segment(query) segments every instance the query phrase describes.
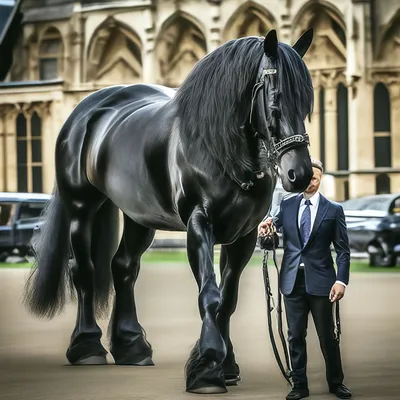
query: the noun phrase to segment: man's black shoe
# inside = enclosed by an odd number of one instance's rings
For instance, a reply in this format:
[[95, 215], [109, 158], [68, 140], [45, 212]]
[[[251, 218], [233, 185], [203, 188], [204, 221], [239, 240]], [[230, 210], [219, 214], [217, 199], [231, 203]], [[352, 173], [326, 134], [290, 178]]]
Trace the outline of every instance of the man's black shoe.
[[288, 395], [286, 396], [286, 400], [299, 400], [301, 399], [309, 396], [309, 389], [305, 389], [297, 388], [294, 387]]
[[336, 387], [332, 388], [330, 388], [330, 392], [336, 395], [338, 398], [343, 399], [348, 399], [352, 397], [352, 393], [351, 392], [344, 384], [341, 384]]

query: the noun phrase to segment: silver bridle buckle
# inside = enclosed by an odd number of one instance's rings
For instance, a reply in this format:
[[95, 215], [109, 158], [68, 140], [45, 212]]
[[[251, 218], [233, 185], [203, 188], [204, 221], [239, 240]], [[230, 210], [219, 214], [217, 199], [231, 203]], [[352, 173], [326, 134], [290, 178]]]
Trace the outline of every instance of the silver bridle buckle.
[[267, 75], [272, 75], [277, 73], [277, 69], [264, 69], [264, 76]]

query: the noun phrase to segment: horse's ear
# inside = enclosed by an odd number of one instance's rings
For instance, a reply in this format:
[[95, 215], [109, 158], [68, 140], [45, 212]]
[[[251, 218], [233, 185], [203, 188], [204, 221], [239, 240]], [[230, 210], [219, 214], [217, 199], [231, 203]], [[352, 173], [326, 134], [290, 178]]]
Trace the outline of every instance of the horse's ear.
[[277, 30], [272, 30], [270, 31], [269, 31], [265, 38], [264, 43], [264, 51], [267, 57], [276, 57], [277, 52], [278, 42], [276, 31]]
[[313, 38], [313, 28], [310, 28], [310, 29], [303, 33], [302, 35], [293, 46], [293, 49], [302, 57], [303, 57], [309, 48], [312, 42]]

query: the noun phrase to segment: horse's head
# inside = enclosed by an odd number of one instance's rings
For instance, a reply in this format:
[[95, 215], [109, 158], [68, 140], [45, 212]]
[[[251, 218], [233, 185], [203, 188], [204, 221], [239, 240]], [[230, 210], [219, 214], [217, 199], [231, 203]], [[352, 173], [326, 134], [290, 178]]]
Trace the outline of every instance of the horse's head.
[[309, 141], [304, 122], [307, 115], [311, 115], [313, 104], [313, 88], [310, 74], [302, 58], [310, 46], [314, 32], [310, 29], [302, 35], [293, 47], [278, 42], [275, 30], [270, 31], [264, 39], [264, 53], [261, 63], [257, 83], [254, 87], [253, 96], [254, 103], [253, 118], [257, 133], [270, 156], [275, 158], [284, 189], [289, 192], [301, 192], [307, 187], [312, 177], [313, 173], [308, 147]]

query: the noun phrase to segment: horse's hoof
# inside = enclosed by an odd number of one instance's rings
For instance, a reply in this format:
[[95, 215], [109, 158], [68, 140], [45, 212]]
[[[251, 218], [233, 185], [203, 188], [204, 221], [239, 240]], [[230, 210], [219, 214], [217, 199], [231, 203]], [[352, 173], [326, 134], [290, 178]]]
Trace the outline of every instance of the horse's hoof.
[[73, 364], [72, 365], [82, 366], [83, 365], [106, 365], [108, 364], [107, 360], [105, 356], [89, 356], [89, 357], [79, 360]]
[[204, 359], [200, 359], [191, 364], [188, 369], [189, 372], [186, 378], [186, 391], [191, 393], [202, 394], [218, 394], [227, 392], [222, 366], [215, 363], [215, 361], [208, 362]]
[[240, 375], [232, 375], [230, 376], [225, 376], [225, 382], [226, 386], [238, 386], [238, 382], [242, 381]]
[[226, 358], [223, 365], [224, 371], [225, 384], [228, 386], [237, 386], [237, 382], [241, 381], [239, 365], [235, 362], [235, 360], [234, 356], [230, 356], [232, 357]]
[[84, 342], [80, 342], [77, 344], [73, 344], [67, 349], [66, 356], [68, 360], [71, 365], [103, 365], [108, 364], [106, 358], [107, 352], [101, 344], [100, 341], [88, 341]]
[[110, 351], [114, 359], [116, 365], [146, 366], [155, 366], [152, 357], [153, 352], [149, 343], [145, 340], [143, 336], [140, 336], [131, 342], [127, 345], [123, 345], [119, 342], [114, 340], [112, 343]]
[[215, 386], [207, 386], [205, 387], [201, 387], [194, 389], [187, 389], [186, 391], [190, 393], [199, 394], [217, 394], [226, 393], [227, 391], [227, 389], [223, 387]]

